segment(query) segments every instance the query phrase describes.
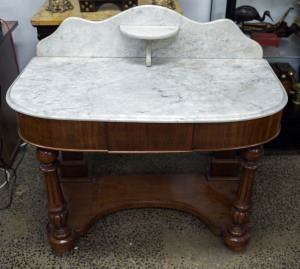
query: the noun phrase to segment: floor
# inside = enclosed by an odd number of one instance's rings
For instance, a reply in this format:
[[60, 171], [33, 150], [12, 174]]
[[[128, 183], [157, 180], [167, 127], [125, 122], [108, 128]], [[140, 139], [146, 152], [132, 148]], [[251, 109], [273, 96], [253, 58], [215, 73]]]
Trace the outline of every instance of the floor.
[[[17, 179], [12, 203], [9, 208], [0, 211], [0, 268], [111, 268], [115, 269], [126, 268], [279, 268], [300, 268], [300, 151], [267, 151], [261, 161], [263, 165], [257, 172], [253, 193], [252, 236], [247, 248], [240, 252], [234, 252], [226, 248], [220, 237], [214, 235], [201, 220], [189, 214], [173, 210], [163, 209], [134, 209], [121, 211], [104, 217], [96, 222], [85, 236], [77, 240], [73, 250], [64, 254], [58, 254], [52, 251], [48, 245], [45, 226], [47, 222], [45, 177], [39, 172], [34, 147], [28, 146], [23, 159], [17, 171]], [[191, 153], [189, 154], [142, 155], [124, 155], [90, 154], [86, 155], [92, 173], [99, 171], [106, 173], [205, 173], [209, 166], [210, 153]], [[0, 208], [8, 201], [8, 189], [5, 187], [0, 190]], [[19, 153], [13, 166], [21, 159], [23, 153]], [[2, 172], [0, 186], [4, 180]]]

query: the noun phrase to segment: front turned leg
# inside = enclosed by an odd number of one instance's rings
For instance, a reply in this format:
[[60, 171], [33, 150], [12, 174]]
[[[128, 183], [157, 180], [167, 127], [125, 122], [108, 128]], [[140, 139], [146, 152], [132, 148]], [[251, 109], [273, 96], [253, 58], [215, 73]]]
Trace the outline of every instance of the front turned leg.
[[38, 148], [37, 151], [37, 157], [40, 162], [40, 170], [45, 173], [45, 177], [46, 181], [48, 197], [48, 206], [47, 204], [49, 221], [47, 228], [48, 230], [48, 239], [51, 246], [55, 251], [62, 253], [70, 250], [75, 240], [75, 234], [71, 227], [68, 226], [68, 215], [67, 204], [64, 199], [60, 184], [57, 170], [59, 166], [59, 162], [57, 161], [58, 153], [57, 151], [49, 150]]
[[255, 170], [261, 166], [261, 165], [258, 161], [260, 157], [262, 157], [264, 151], [262, 146], [243, 150], [243, 160], [241, 161], [242, 169], [239, 185], [235, 200], [232, 207], [232, 223], [228, 225], [227, 229], [223, 233], [223, 239], [226, 245], [231, 249], [237, 251], [244, 249], [248, 242], [250, 238], [250, 225], [249, 220], [251, 205], [251, 197], [254, 178]]

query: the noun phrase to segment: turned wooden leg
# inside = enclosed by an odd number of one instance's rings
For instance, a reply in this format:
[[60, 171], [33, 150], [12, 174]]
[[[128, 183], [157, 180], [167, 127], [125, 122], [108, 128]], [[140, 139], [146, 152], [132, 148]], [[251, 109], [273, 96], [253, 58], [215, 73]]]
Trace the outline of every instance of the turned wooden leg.
[[71, 227], [67, 226], [68, 218], [67, 202], [64, 199], [60, 184], [58, 175], [57, 170], [59, 166], [59, 162], [57, 161], [58, 151], [48, 150], [37, 148], [37, 157], [40, 162], [40, 170], [45, 173], [48, 197], [48, 206], [47, 204], [49, 221], [47, 228], [48, 230], [48, 239], [51, 246], [55, 251], [60, 252], [65, 252], [70, 250], [75, 240], [75, 234]]
[[238, 189], [235, 200], [232, 207], [232, 223], [228, 225], [227, 229], [223, 233], [223, 239], [226, 245], [231, 249], [237, 251], [244, 249], [248, 242], [250, 238], [250, 229], [249, 220], [251, 205], [251, 196], [254, 178], [255, 170], [260, 167], [260, 163], [258, 163], [259, 158], [263, 155], [263, 146], [243, 150], [243, 159], [241, 162], [242, 167], [242, 171]]

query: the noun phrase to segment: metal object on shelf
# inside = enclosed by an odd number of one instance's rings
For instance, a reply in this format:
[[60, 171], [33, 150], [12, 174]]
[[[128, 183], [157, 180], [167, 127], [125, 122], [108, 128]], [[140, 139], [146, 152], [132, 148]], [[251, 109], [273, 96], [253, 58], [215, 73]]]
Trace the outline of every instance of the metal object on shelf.
[[279, 62], [275, 63], [272, 63], [270, 64], [273, 70], [279, 79], [286, 91], [288, 95], [292, 95], [293, 89], [293, 79], [295, 72], [295, 71], [291, 65], [287, 62]]
[[255, 32], [272, 33], [276, 34], [280, 37], [287, 37], [291, 35], [293, 33], [297, 31], [297, 25], [293, 24], [289, 27], [285, 21], [283, 20], [286, 18], [290, 11], [294, 9], [293, 7], [290, 7], [285, 13], [281, 19], [275, 24], [262, 22], [256, 23], [243, 23], [243, 30], [246, 32], [257, 31]]
[[235, 19], [237, 22], [238, 23], [247, 21], [256, 20], [263, 22], [264, 21], [266, 16], [267, 16], [274, 22], [269, 11], [268, 10], [263, 13], [263, 17], [261, 17], [257, 10], [253, 7], [248, 5], [244, 5], [237, 8], [236, 7], [235, 14]]
[[68, 0], [49, 0], [49, 4], [46, 8], [46, 10], [50, 11], [54, 13], [60, 12], [64, 12], [64, 11], [73, 9], [74, 8], [70, 1]]
[[165, 7], [172, 9], [176, 10], [174, 9], [176, 9], [176, 4], [175, 6], [174, 0], [152, 0], [152, 4], [155, 5], [157, 5]]
[[293, 104], [300, 105], [300, 83], [297, 83], [295, 76], [295, 71], [291, 65], [289, 63], [285, 62], [285, 63], [280, 62], [278, 63], [272, 63], [270, 64], [273, 70], [279, 79], [286, 91], [292, 100]]
[[294, 104], [300, 105], [300, 83], [297, 83], [295, 88], [294, 95], [292, 100]]
[[292, 102], [295, 104], [300, 105], [300, 83], [297, 83], [296, 79], [295, 78], [295, 72], [290, 72], [289, 75], [291, 77], [293, 85], [292, 83], [292, 91], [289, 93], [293, 94]]

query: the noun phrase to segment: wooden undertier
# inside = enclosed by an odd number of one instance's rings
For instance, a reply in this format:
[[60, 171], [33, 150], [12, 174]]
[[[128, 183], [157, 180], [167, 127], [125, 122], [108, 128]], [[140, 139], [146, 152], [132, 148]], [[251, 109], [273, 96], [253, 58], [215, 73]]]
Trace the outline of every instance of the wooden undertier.
[[[160, 207], [180, 210], [193, 214], [205, 222], [215, 234], [221, 235], [225, 244], [232, 250], [239, 251], [245, 248], [250, 238], [250, 231], [249, 220], [251, 209], [251, 196], [255, 170], [260, 166], [259, 160], [263, 154], [263, 149], [260, 145], [269, 141], [278, 135], [280, 128], [280, 122], [282, 111], [263, 118], [237, 122], [211, 123], [138, 123], [56, 120], [37, 118], [18, 113], [19, 127], [19, 134], [26, 141], [38, 147], [37, 156], [40, 163], [40, 168], [45, 174], [48, 196], [48, 239], [51, 246], [56, 252], [65, 252], [71, 249], [75, 241], [75, 237], [83, 235], [96, 220], [105, 215], [122, 209], [144, 207]], [[88, 180], [86, 165], [80, 152], [91, 152], [154, 153], [233, 150], [243, 147], [241, 164], [242, 168], [240, 180], [212, 180], [196, 175], [104, 175]], [[228, 169], [236, 173], [236, 160], [230, 161], [221, 154], [215, 159], [212, 171], [213, 176], [232, 176], [232, 172], [228, 173]], [[61, 149], [63, 160], [60, 173], [58, 173], [59, 163], [57, 159]], [[72, 177], [82, 177], [86, 180], [81, 179], [76, 182]]]
[[101, 217], [115, 211], [131, 208], [158, 207], [176, 209], [190, 213], [198, 217], [206, 223], [215, 234], [221, 235], [223, 231], [231, 220], [230, 214], [232, 205], [238, 185], [238, 181], [217, 181], [207, 182], [204, 176], [185, 174], [180, 175], [105, 175], [94, 178], [89, 182], [62, 182], [61, 184], [63, 193], [68, 205], [69, 217], [69, 224], [74, 230], [77, 236], [82, 236], [93, 223]]

